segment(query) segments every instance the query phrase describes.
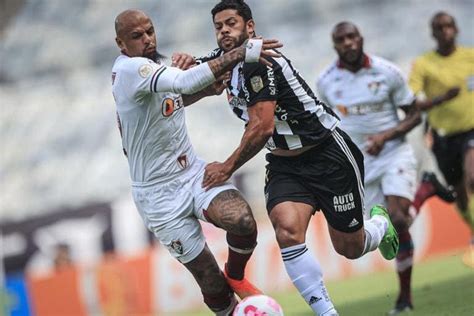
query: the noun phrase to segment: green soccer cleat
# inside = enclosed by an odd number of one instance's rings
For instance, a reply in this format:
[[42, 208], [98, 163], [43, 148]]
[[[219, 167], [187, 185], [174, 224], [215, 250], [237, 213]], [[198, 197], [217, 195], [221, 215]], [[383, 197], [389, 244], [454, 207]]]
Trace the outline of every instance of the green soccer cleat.
[[380, 205], [375, 205], [370, 212], [371, 218], [375, 215], [379, 215], [385, 217], [388, 221], [388, 227], [385, 233], [379, 246], [378, 247], [383, 257], [388, 260], [391, 260], [395, 258], [398, 252], [399, 248], [399, 241], [398, 234], [390, 219], [390, 217], [386, 208]]

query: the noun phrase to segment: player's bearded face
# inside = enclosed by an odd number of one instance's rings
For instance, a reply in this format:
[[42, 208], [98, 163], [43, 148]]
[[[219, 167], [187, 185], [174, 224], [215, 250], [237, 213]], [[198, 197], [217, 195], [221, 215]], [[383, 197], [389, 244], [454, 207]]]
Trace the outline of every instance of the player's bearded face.
[[157, 61], [163, 56], [157, 52], [157, 43], [155, 31], [153, 25], [148, 18], [146, 20], [140, 21], [135, 25], [129, 28], [123, 36], [121, 48], [122, 52], [128, 56], [133, 57], [145, 57], [155, 61]]
[[[249, 23], [246, 23], [240, 15], [238, 15], [236, 10], [225, 10], [216, 14], [214, 18], [214, 22], [215, 30], [217, 41], [218, 46], [226, 52], [232, 50], [232, 49], [241, 45], [249, 38]], [[253, 25], [253, 21], [250, 25], [252, 27]], [[250, 30], [253, 32], [253, 29]]]
[[354, 29], [350, 28], [343, 28], [336, 31], [333, 35], [334, 48], [337, 52], [340, 59], [349, 64], [355, 64], [361, 61], [361, 59], [363, 56], [363, 40], [358, 31]]

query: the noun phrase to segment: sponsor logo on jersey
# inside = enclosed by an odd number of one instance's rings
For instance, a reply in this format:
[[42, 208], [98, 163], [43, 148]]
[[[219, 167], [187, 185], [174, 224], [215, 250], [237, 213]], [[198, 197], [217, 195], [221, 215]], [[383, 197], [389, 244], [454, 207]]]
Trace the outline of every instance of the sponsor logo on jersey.
[[251, 78], [250, 81], [252, 89], [255, 93], [257, 93], [261, 90], [263, 89], [263, 82], [261, 76], [255, 76]]
[[336, 212], [345, 212], [350, 210], [355, 209], [355, 205], [353, 193], [351, 191], [351, 193], [343, 195], [333, 197], [334, 208]]
[[168, 97], [163, 99], [162, 104], [162, 112], [165, 117], [169, 117], [170, 116], [177, 110], [183, 107], [184, 105], [181, 98], [180, 97], [174, 98], [170, 98]]
[[145, 64], [140, 66], [138, 71], [139, 75], [143, 78], [145, 78], [149, 77], [152, 73], [153, 72], [153, 68], [152, 66], [148, 64]]
[[346, 106], [340, 104], [335, 106], [337, 107], [336, 108], [342, 116], [355, 115], [367, 115], [365, 114], [380, 112], [386, 110], [387, 106], [383, 103], [374, 103], [372, 104], [363, 104], [348, 106], [350, 107]]
[[180, 156], [179, 156], [177, 160], [178, 164], [181, 168], [181, 169], [185, 169], [188, 165], [188, 160], [186, 155], [185, 154]]
[[178, 240], [174, 240], [170, 242], [169, 248], [170, 248], [175, 252], [181, 255], [183, 254], [183, 248], [182, 243]]
[[276, 89], [274, 72], [272, 67], [268, 66], [267, 67], [267, 74], [268, 80], [269, 94], [273, 96], [277, 95], [276, 94]]

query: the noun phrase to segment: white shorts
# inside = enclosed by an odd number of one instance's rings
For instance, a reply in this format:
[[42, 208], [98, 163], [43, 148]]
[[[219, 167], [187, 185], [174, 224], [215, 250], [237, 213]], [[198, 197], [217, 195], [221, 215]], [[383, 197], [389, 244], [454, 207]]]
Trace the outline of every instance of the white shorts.
[[378, 157], [371, 157], [365, 160], [365, 205], [370, 208], [376, 204], [386, 205], [385, 196], [398, 196], [413, 201], [416, 192], [417, 178], [417, 162], [413, 150], [409, 144], [404, 143], [387, 152], [384, 156]]
[[132, 194], [137, 208], [148, 229], [153, 232], [160, 243], [167, 247], [171, 254], [183, 264], [195, 259], [202, 251], [205, 245], [205, 239], [198, 219], [206, 221], [203, 210], [207, 209], [212, 200], [221, 192], [232, 189], [237, 190], [232, 184], [226, 183], [221, 186], [205, 191], [201, 186], [203, 179], [206, 163], [197, 158], [193, 164], [189, 166], [186, 173], [170, 181], [148, 185], [133, 185]]

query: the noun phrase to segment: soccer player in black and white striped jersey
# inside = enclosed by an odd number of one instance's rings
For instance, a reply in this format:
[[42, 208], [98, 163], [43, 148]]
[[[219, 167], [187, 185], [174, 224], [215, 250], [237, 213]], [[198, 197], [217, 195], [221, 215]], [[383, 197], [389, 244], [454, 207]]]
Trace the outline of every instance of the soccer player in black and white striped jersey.
[[197, 156], [189, 140], [185, 123], [184, 107], [192, 104], [216, 89], [207, 90], [213, 82], [239, 61], [252, 56], [251, 60], [265, 62], [261, 56], [267, 54], [278, 56], [275, 52], [266, 50], [282, 46], [277, 40], [262, 40], [253, 49], [242, 46], [227, 55], [186, 71], [167, 66], [159, 60], [155, 31], [152, 21], [144, 12], [137, 10], [124, 10], [115, 20], [116, 42], [121, 51], [112, 68], [112, 91], [116, 105], [118, 122], [124, 151], [128, 159], [132, 186], [132, 194], [137, 208], [147, 227], [172, 255], [192, 273], [201, 290], [205, 304], [218, 316], [229, 316], [237, 303], [234, 293], [227, 282], [207, 244], [198, 220], [207, 221], [226, 231], [229, 250], [226, 268], [228, 274], [240, 279], [246, 286], [246, 292], [235, 292], [241, 297], [250, 293], [261, 293], [244, 278], [245, 267], [255, 247], [257, 235], [256, 224], [249, 206], [232, 184], [227, 183], [209, 190], [203, 190], [202, 184], [206, 163]]
[[[307, 250], [305, 243], [306, 230], [312, 215], [318, 210], [322, 211], [328, 223], [329, 233], [335, 249], [338, 253], [350, 259], [355, 259], [379, 247], [385, 259], [393, 259], [398, 251], [398, 237], [385, 209], [376, 206], [372, 211], [373, 216], [364, 222], [363, 216], [364, 174], [362, 153], [346, 134], [338, 128], [339, 119], [331, 109], [317, 99], [305, 81], [287, 58], [283, 56], [266, 58], [272, 66], [243, 62], [238, 63], [232, 71], [227, 91], [229, 102], [234, 113], [247, 124], [240, 145], [224, 163], [213, 162], [206, 167], [203, 186], [208, 189], [225, 182], [234, 172], [266, 146], [270, 151], [267, 158], [265, 193], [267, 210], [275, 231], [287, 272], [296, 287], [316, 315], [338, 315], [324, 285], [320, 264]], [[250, 46], [255, 35], [255, 25], [250, 8], [243, 0], [223, 0], [213, 8], [212, 13], [216, 36], [219, 48], [197, 62], [203, 62], [220, 56], [247, 41]]]

